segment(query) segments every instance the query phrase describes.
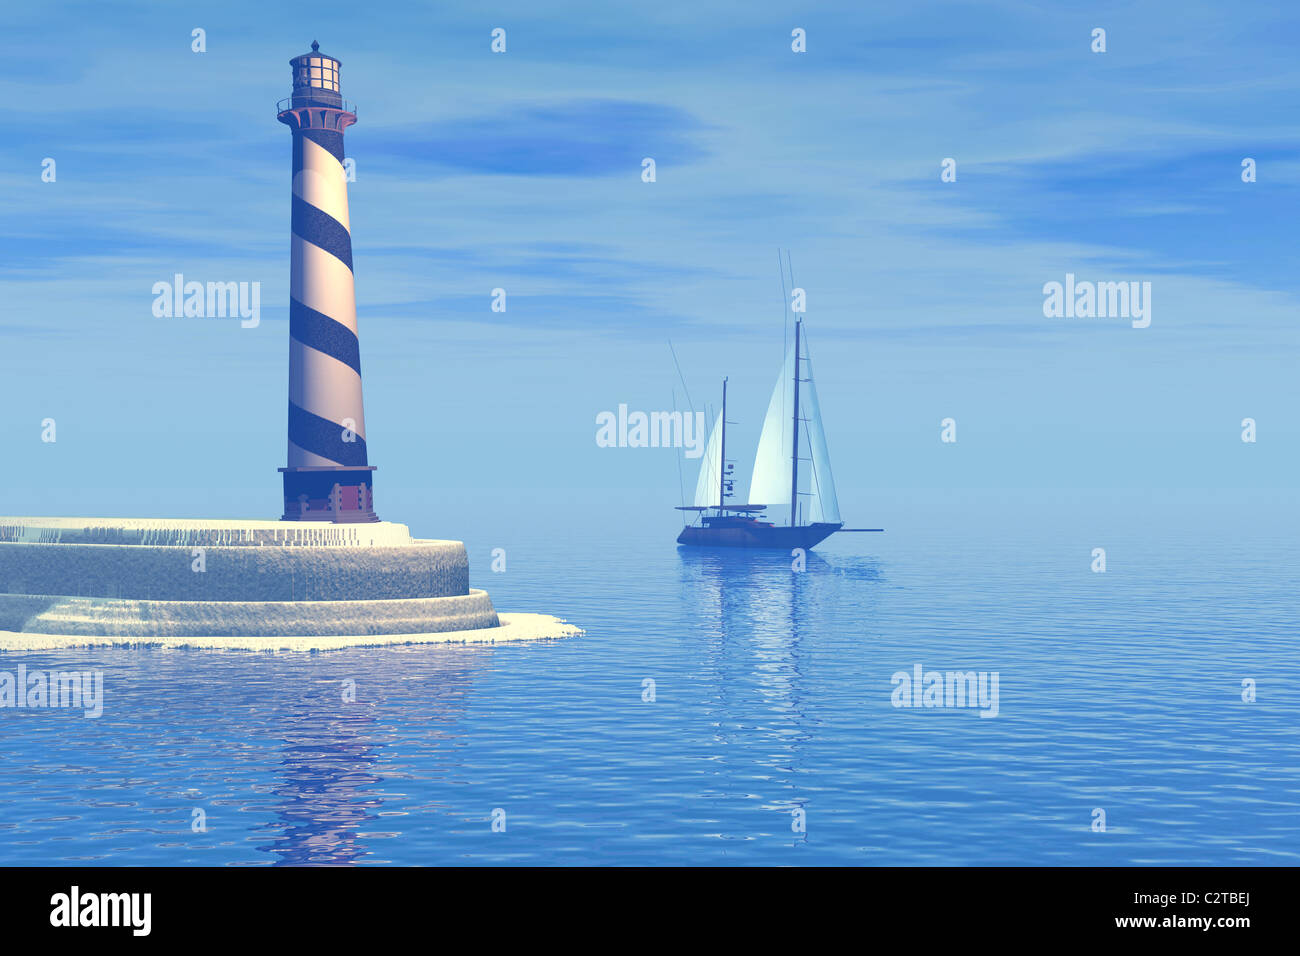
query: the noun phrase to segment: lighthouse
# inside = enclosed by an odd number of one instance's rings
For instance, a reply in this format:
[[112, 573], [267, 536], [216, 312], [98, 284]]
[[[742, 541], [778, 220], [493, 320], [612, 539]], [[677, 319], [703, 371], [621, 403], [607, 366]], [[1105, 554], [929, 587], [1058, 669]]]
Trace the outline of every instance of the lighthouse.
[[406, 525], [380, 520], [374, 512], [363, 408], [347, 197], [343, 161], [343, 132], [356, 121], [355, 110], [341, 98], [338, 60], [320, 53], [314, 41], [311, 52], [292, 59], [293, 93], [278, 105], [278, 118], [292, 130], [293, 148], [288, 425], [288, 462], [283, 472], [284, 511], [281, 520], [231, 519], [0, 517], [0, 651], [113, 645], [239, 648], [253, 650], [321, 650], [353, 646], [541, 639], [579, 635], [582, 630], [547, 614], [498, 614], [486, 592], [470, 587], [469, 557], [462, 541], [412, 537]]
[[291, 97], [278, 103], [278, 119], [292, 131], [292, 204], [287, 468], [283, 468], [284, 521], [378, 522], [373, 504], [373, 470], [368, 461], [343, 143], [344, 131], [356, 122], [355, 108], [341, 98], [340, 60], [319, 52], [319, 44], [313, 41], [310, 52], [290, 59], [293, 82]]

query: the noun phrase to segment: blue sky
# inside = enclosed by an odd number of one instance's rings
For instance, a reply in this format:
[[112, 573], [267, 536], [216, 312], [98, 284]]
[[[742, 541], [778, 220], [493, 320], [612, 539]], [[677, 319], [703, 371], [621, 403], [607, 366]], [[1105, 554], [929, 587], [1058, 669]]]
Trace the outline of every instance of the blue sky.
[[[597, 448], [595, 414], [618, 407], [663, 410], [682, 394], [667, 342], [671, 338], [697, 406], [730, 375], [735, 447], [744, 479], [782, 347], [784, 324], [776, 249], [790, 249], [796, 282], [808, 291], [807, 325], [843, 510], [852, 524], [885, 520], [880, 502], [979, 489], [1287, 490], [1298, 470], [1296, 280], [1291, 242], [1300, 183], [1299, 11], [1263, 3], [922, 3], [905, 5], [725, 3], [586, 4], [280, 5], [56, 2], [0, 13], [0, 92], [7, 107], [0, 156], [0, 432], [7, 514], [274, 515], [285, 450], [290, 137], [273, 108], [289, 91], [288, 61], [315, 40], [343, 62], [344, 96], [359, 106], [346, 146], [358, 169], [350, 194], [368, 429], [381, 515], [403, 521], [408, 512], [463, 534], [464, 502], [498, 497], [577, 514], [589, 500], [674, 521], [679, 464], [672, 451]], [[1041, 287], [1070, 271], [1082, 279], [1151, 281], [1154, 321], [1141, 331], [1120, 320], [1044, 319]], [[262, 283], [263, 323], [153, 317], [151, 285], [180, 271], [191, 279]], [[958, 445], [938, 442], [942, 418], [958, 420]], [[492, 28], [507, 29], [508, 53], [489, 52]], [[1259, 443], [1241, 443], [1239, 422], [1257, 419]], [[1241, 158], [1258, 161], [1258, 183], [1241, 183]], [[40, 443], [40, 421], [57, 420], [58, 443]], [[807, 30], [808, 53], [790, 52], [792, 28]], [[1090, 52], [1092, 28], [1107, 29], [1107, 53]], [[508, 290], [508, 312], [489, 311], [494, 287]], [[944, 157], [958, 160], [957, 183], [939, 181]], [[207, 53], [190, 52], [192, 28], [207, 30]], [[656, 158], [658, 182], [640, 181], [644, 156]], [[40, 181], [45, 156], [57, 160], [57, 182]]]

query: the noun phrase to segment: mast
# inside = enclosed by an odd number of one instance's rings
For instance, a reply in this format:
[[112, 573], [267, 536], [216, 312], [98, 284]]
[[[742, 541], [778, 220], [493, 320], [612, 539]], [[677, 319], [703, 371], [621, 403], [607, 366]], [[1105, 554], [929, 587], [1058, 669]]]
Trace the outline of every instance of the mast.
[[719, 461], [720, 479], [719, 496], [719, 510], [721, 514], [725, 504], [726, 488], [726, 439], [725, 435], [726, 421], [726, 404], [727, 378], [724, 377], [722, 394], [721, 427], [721, 444]]
[[793, 369], [794, 382], [792, 459], [791, 512], [790, 523], [792, 527], [797, 525], [798, 494], [799, 426], [800, 415], [799, 407], [801, 318], [797, 319], [795, 330], [795, 347]]

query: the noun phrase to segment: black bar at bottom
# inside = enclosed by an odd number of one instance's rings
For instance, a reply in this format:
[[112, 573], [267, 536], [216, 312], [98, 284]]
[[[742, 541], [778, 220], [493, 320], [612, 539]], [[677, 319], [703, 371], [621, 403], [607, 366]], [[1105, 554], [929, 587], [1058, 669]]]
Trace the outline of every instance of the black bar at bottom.
[[[819, 936], [843, 930], [862, 943], [903, 934], [910, 948], [929, 940], [941, 948], [1024, 942], [1130, 939], [1143, 945], [1205, 940], [1219, 949], [1281, 937], [1290, 924], [1294, 869], [1259, 868], [737, 869], [438, 869], [257, 867], [198, 869], [0, 869], [0, 914], [7, 944], [24, 939], [130, 940], [144, 936], [169, 942], [240, 943], [255, 937], [260, 948], [281, 941], [298, 949], [316, 940], [334, 946], [347, 939], [372, 940], [377, 931], [390, 938], [468, 932], [485, 942], [507, 925], [529, 930], [540, 944], [542, 927], [560, 926], [569, 942], [611, 932], [648, 935], [667, 946], [691, 925], [709, 925], [735, 943], [746, 937], [802, 928]], [[116, 909], [118, 926], [72, 926], [87, 921], [112, 921]], [[75, 920], [70, 916], [73, 886], [81, 909]]]

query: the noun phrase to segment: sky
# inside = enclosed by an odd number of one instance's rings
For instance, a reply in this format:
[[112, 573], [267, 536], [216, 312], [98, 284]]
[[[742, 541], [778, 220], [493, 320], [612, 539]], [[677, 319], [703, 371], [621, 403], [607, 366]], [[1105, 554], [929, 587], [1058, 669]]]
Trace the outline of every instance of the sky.
[[[789, 326], [776, 257], [786, 249], [808, 305], [804, 317], [842, 510], [851, 525], [878, 525], [894, 510], [967, 494], [1121, 492], [1139, 503], [1197, 491], [1228, 513], [1243, 496], [1288, 503], [1300, 460], [1293, 228], [1300, 191], [1300, 9], [1265, 3], [627, 3], [259, 4], [255, 3], [10, 3], [0, 14], [0, 435], [3, 514], [277, 517], [287, 389], [290, 138], [274, 107], [290, 90], [289, 60], [313, 42], [342, 61], [343, 96], [358, 106], [345, 146], [357, 169], [349, 194], [370, 455], [381, 517], [420, 516], [422, 533], [464, 533], [473, 512], [507, 500], [524, 515], [652, 515], [668, 527], [698, 465], [674, 449], [598, 448], [595, 421], [601, 411], [709, 408], [729, 375], [730, 443], [743, 488]], [[1070, 273], [1082, 280], [1151, 282], [1151, 323], [1043, 316], [1043, 286]], [[152, 285], [178, 273], [191, 280], [260, 282], [263, 320], [154, 317]], [[957, 443], [940, 442], [942, 419], [957, 421]], [[491, 52], [492, 29], [506, 30], [506, 53]], [[1240, 440], [1245, 417], [1257, 421], [1257, 442]], [[506, 312], [490, 310], [494, 288], [507, 290]], [[1242, 159], [1255, 159], [1257, 181], [1242, 182]], [[806, 31], [806, 53], [791, 50], [793, 29]], [[642, 181], [643, 158], [655, 159], [656, 182]], [[193, 29], [205, 30], [206, 52], [191, 51]], [[1106, 52], [1093, 52], [1093, 29], [1106, 30]], [[956, 160], [956, 181], [941, 181], [944, 159]], [[41, 441], [45, 419], [56, 421], [56, 442]], [[56, 181], [42, 181], [44, 159], [55, 159]]]

